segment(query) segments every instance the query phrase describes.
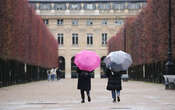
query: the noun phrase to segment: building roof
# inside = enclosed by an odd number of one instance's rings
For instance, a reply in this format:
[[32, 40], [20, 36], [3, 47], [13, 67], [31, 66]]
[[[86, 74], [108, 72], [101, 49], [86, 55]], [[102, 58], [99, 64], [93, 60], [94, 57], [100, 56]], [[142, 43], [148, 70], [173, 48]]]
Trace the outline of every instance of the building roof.
[[145, 2], [148, 0], [27, 0], [30, 2]]

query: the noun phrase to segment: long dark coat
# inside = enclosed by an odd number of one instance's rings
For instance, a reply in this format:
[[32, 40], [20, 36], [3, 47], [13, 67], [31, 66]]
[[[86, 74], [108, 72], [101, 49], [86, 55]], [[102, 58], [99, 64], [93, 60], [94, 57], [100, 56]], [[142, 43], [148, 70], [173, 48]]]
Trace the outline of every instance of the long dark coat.
[[108, 69], [106, 71], [106, 75], [108, 78], [107, 88], [105, 89], [110, 90], [122, 90], [121, 81], [121, 76], [120, 72], [113, 72], [113, 73], [112, 75], [112, 71]]
[[86, 71], [79, 70], [77, 71], [78, 73], [78, 83], [77, 88], [81, 90], [91, 90], [91, 77], [90, 72]]

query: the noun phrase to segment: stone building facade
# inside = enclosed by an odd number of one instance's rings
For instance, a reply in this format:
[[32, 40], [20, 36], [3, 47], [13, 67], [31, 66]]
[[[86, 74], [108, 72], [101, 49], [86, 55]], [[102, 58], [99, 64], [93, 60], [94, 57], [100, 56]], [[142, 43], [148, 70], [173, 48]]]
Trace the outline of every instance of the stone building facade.
[[[110, 37], [114, 36], [122, 26], [126, 17], [137, 15], [140, 10], [146, 6], [146, 0], [28, 0], [31, 5], [36, 11], [36, 13], [42, 17], [43, 21], [47, 26], [48, 28], [58, 41], [59, 45], [59, 62], [59, 67], [62, 73], [62, 77], [69, 78], [76, 78], [77, 76], [75, 69], [75, 65], [73, 62], [75, 54], [80, 51], [84, 49], [94, 51], [101, 57], [102, 62], [107, 54], [107, 42]], [[103, 77], [103, 68], [102, 70], [103, 62], [101, 66], [94, 71], [94, 77], [97, 78]]]

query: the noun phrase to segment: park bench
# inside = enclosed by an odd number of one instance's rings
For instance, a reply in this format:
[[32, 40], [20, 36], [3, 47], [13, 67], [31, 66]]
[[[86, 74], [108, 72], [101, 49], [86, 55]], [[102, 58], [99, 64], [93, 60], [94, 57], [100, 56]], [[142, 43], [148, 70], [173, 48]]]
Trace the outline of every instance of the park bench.
[[164, 77], [165, 85], [165, 89], [175, 89], [175, 75], [163, 75]]

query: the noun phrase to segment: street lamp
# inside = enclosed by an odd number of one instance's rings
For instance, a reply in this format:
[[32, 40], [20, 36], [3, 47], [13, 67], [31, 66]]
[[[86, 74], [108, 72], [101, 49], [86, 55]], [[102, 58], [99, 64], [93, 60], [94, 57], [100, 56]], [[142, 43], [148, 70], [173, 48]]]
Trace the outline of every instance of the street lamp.
[[123, 35], [124, 33], [124, 50], [126, 53], [126, 29], [124, 25]]
[[173, 73], [174, 68], [174, 64], [172, 60], [172, 52], [171, 37], [171, 0], [169, 0], [168, 6], [169, 4], [169, 8], [168, 12], [169, 10], [168, 15], [169, 26], [168, 29], [168, 60], [166, 64], [165, 63], [166, 69], [166, 74], [168, 75], [172, 75]]

